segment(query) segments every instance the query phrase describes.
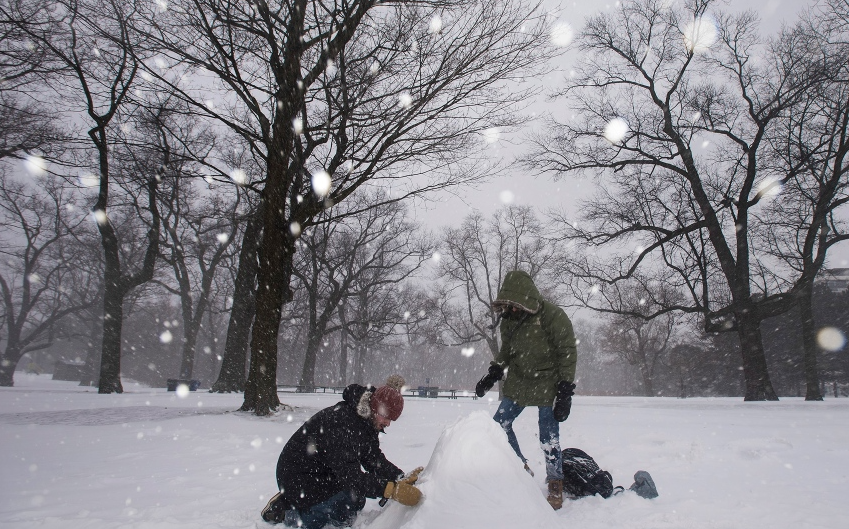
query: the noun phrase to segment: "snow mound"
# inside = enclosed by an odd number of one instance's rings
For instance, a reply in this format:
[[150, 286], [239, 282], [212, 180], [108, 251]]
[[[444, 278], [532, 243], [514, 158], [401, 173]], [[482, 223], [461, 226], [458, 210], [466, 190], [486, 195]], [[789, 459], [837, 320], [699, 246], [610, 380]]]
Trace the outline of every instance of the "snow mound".
[[432, 456], [417, 484], [423, 494], [423, 500], [418, 506], [410, 508], [391, 501], [375, 519], [367, 525], [368, 529], [423, 529], [456, 527], [466, 529], [549, 528], [557, 525], [557, 516], [548, 504], [535, 480], [528, 474], [508, 443], [506, 435], [500, 426], [485, 411], [475, 411], [446, 428], [435, 446]]

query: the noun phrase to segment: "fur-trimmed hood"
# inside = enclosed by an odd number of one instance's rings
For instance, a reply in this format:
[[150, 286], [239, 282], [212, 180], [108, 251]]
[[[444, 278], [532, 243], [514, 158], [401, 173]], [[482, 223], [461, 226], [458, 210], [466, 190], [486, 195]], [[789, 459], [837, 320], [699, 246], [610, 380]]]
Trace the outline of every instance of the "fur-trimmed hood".
[[542, 301], [542, 296], [529, 275], [523, 271], [511, 271], [506, 274], [505, 278], [496, 298], [492, 303], [493, 308], [499, 309], [506, 305], [511, 305], [519, 308], [531, 314], [536, 314], [540, 309]]
[[343, 401], [348, 405], [352, 406], [356, 411], [357, 415], [365, 419], [371, 418], [372, 414], [370, 403], [371, 397], [376, 389], [373, 385], [362, 386], [357, 384], [350, 384], [343, 392]]

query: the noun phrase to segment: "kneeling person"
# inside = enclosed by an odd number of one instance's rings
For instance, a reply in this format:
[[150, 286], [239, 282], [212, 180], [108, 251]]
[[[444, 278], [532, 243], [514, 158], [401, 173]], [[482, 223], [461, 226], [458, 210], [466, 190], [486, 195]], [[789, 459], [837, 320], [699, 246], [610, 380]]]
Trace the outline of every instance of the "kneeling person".
[[378, 388], [351, 384], [344, 390], [342, 401], [315, 414], [296, 431], [285, 445], [279, 457], [276, 472], [279, 493], [271, 500], [261, 514], [266, 521], [313, 529], [317, 529], [329, 524], [338, 527], [351, 525], [358, 512], [364, 508], [367, 498], [390, 498], [409, 506], [417, 505], [422, 494], [414, 485], [421, 468], [415, 470], [405, 477], [403, 471], [387, 460], [380, 448], [378, 436], [393, 421], [398, 419], [403, 409], [404, 402], [400, 391], [405, 381], [398, 374], [387, 379], [387, 384]]

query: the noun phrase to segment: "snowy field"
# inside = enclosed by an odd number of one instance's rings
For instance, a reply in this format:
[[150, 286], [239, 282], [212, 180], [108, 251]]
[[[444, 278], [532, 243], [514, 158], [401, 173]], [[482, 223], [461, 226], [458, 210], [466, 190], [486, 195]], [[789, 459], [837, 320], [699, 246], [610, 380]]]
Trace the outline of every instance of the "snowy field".
[[[542, 454], [535, 439], [536, 413], [528, 409], [516, 423], [518, 438], [537, 476], [532, 479], [509, 450], [504, 434], [490, 420], [498, 401], [407, 398], [404, 413], [381, 440], [388, 458], [405, 470], [426, 464], [421, 480], [424, 502], [412, 510], [391, 502], [382, 509], [371, 499], [355, 525], [360, 529], [409, 528], [513, 529], [535, 527], [590, 529], [657, 528], [834, 529], [849, 521], [849, 399], [829, 399], [819, 404], [788, 398], [772, 403], [745, 403], [740, 399], [576, 397], [571, 418], [561, 428], [562, 446], [583, 448], [613, 475], [615, 485], [630, 486], [635, 470], [648, 470], [654, 478], [661, 496], [647, 501], [630, 491], [607, 500], [595, 497], [569, 501], [556, 513], [545, 504]], [[149, 528], [164, 529], [271, 528], [258, 515], [275, 488], [274, 470], [279, 451], [296, 427], [317, 410], [333, 404], [340, 396], [281, 394], [281, 399], [294, 408], [267, 419], [236, 412], [242, 396], [192, 393], [182, 398], [166, 391], [126, 384], [124, 395], [101, 395], [70, 382], [53, 382], [49, 376], [16, 375], [16, 388], [0, 388], [0, 528]]]

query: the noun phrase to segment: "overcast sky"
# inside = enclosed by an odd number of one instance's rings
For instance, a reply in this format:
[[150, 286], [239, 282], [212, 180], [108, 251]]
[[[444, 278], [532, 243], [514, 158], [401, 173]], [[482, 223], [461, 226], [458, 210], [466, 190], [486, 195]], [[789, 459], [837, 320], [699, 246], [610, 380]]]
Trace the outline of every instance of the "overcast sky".
[[[464, 189], [456, 196], [446, 193], [439, 195], [439, 202], [426, 205], [417, 204], [416, 216], [433, 229], [450, 224], [456, 225], [475, 208], [487, 215], [504, 205], [506, 198], [516, 205], [532, 205], [542, 210], [552, 208], [575, 211], [575, 206], [581, 197], [592, 191], [593, 184], [591, 179], [580, 179], [570, 176], [556, 183], [548, 176], [538, 176], [514, 165], [501, 176], [475, 189]], [[730, 0], [725, 8], [732, 11], [752, 9], [760, 13], [763, 35], [771, 35], [778, 31], [783, 23], [792, 23], [804, 7], [814, 4], [814, 0]], [[554, 12], [559, 4], [558, 20], [570, 24], [577, 33], [586, 17], [600, 11], [613, 9], [618, 2], [587, 0], [558, 2], [549, 0]], [[849, 267], [849, 243], [834, 249], [830, 254], [830, 267]], [[508, 145], [504, 139], [489, 145], [495, 158], [506, 152], [519, 152], [523, 145]], [[560, 71], [549, 75], [544, 81], [550, 87], [564, 77]], [[532, 108], [550, 112], [552, 102], [541, 99]], [[567, 69], [574, 60], [574, 56], [565, 56], [559, 62], [561, 69]], [[514, 142], [522, 140], [520, 134]]]

